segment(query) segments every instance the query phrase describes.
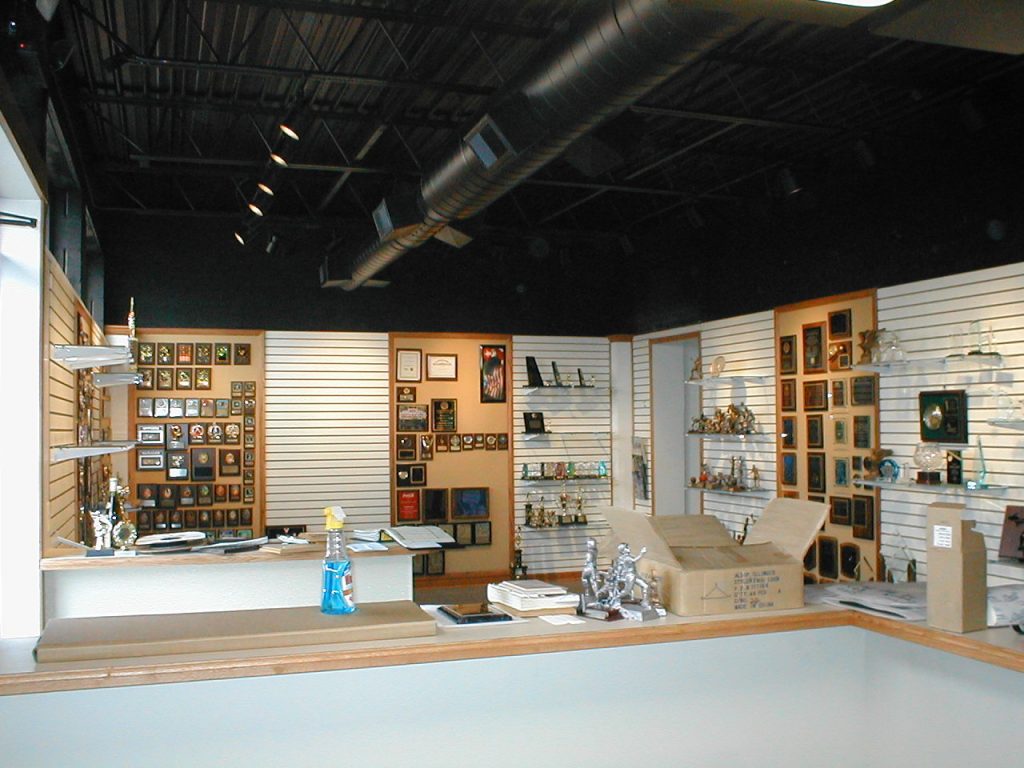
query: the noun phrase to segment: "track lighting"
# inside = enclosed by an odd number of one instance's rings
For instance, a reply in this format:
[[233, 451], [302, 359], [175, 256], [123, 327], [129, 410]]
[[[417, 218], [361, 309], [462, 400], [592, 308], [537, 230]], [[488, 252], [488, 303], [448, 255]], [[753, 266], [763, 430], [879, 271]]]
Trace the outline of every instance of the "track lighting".
[[256, 187], [262, 192], [269, 196], [274, 196], [274, 192], [272, 188], [267, 184], [263, 182], [259, 182]]
[[261, 217], [264, 215], [262, 209], [254, 202], [250, 202], [247, 207], [256, 215]]
[[286, 168], [288, 164], [285, 158], [281, 155], [271, 151], [270, 156], [271, 160], [278, 165]]
[[295, 141], [299, 141], [300, 137], [295, 129], [293, 121], [282, 121], [278, 126], [281, 133], [287, 137]]
[[242, 235], [240, 231], [234, 231], [234, 237], [239, 244], [243, 246], [245, 245], [245, 239], [243, 235]]

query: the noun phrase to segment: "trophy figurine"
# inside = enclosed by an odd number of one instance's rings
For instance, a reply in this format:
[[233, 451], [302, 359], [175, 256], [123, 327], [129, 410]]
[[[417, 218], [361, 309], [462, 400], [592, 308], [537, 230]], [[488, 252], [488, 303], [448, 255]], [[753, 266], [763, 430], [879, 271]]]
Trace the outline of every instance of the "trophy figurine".
[[516, 526], [514, 538], [514, 558], [510, 568], [512, 577], [515, 580], [525, 579], [527, 574], [527, 567], [523, 563], [522, 536], [522, 531], [521, 526]]
[[[642, 621], [657, 618], [663, 615], [651, 602], [651, 583], [637, 570], [637, 563], [646, 553], [646, 546], [637, 555], [633, 555], [628, 544], [624, 542], [619, 544], [614, 558], [609, 569], [603, 572], [597, 569], [597, 546], [594, 538], [587, 538], [585, 560], [581, 575], [583, 587], [579, 612], [586, 616], [610, 621], [624, 618], [623, 604], [627, 604], [625, 611]], [[639, 590], [639, 600], [635, 593]]]

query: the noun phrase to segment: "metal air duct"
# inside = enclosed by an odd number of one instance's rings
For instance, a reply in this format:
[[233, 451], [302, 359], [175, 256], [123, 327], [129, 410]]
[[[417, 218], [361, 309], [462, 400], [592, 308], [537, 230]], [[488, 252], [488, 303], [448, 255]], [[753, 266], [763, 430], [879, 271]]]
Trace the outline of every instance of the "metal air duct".
[[455, 148], [423, 177], [418, 194], [422, 220], [385, 240], [378, 236], [352, 259], [350, 277], [332, 273], [330, 256], [321, 267], [321, 286], [355, 289], [404, 254], [432, 238], [450, 222], [475, 215], [552, 160], [559, 156], [572, 142], [633, 103], [695, 59], [737, 31], [741, 21], [729, 13], [693, 9], [681, 0], [604, 0], [569, 36], [538, 58], [539, 62], [493, 97], [482, 115]]

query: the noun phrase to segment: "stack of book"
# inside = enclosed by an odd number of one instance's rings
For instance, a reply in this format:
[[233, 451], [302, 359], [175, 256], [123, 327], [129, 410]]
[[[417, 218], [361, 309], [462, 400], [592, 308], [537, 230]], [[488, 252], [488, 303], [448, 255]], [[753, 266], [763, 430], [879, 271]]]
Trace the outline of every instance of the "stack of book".
[[578, 594], [568, 592], [565, 588], [539, 580], [516, 580], [487, 585], [487, 599], [501, 610], [516, 616], [525, 617], [562, 614], [567, 615], [575, 614], [579, 601]]

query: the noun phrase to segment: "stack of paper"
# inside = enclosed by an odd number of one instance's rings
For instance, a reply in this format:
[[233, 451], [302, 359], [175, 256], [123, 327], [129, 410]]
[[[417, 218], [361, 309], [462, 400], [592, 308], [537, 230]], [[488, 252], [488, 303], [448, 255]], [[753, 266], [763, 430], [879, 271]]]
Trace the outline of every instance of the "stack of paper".
[[565, 588], [537, 580], [523, 580], [521, 581], [505, 581], [498, 584], [489, 584], [487, 590], [488, 600], [503, 610], [518, 616], [565, 615], [574, 614], [579, 603], [579, 595], [568, 592]]
[[882, 582], [858, 582], [854, 583], [831, 584], [823, 588], [822, 603], [851, 608], [887, 617], [915, 621], [924, 621], [927, 615], [925, 584], [920, 582], [894, 584]]

